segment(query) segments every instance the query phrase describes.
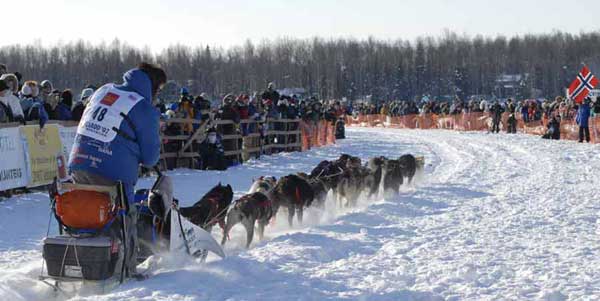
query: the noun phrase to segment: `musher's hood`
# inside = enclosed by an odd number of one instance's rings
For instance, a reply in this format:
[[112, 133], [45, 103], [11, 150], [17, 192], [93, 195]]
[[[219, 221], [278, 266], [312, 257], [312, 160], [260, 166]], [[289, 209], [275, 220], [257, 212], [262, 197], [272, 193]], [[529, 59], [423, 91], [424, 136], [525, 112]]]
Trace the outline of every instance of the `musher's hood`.
[[123, 84], [120, 86], [128, 90], [138, 93], [148, 101], [152, 102], [152, 83], [149, 77], [146, 73], [141, 70], [136, 68], [128, 71], [123, 75]]

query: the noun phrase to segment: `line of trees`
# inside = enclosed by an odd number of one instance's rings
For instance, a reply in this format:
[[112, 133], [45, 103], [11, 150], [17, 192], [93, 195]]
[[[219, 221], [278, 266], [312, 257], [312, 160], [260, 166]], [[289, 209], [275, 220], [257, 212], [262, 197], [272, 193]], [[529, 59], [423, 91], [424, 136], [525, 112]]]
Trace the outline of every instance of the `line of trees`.
[[[80, 41], [44, 47], [39, 44], [0, 47], [0, 63], [6, 64], [10, 71], [20, 71], [26, 79], [49, 79], [58, 87], [69, 87], [77, 90], [87, 85], [119, 81], [123, 71], [143, 60], [158, 62], [167, 70], [169, 77], [181, 85], [189, 86], [193, 93], [205, 92], [214, 96], [243, 91], [248, 92], [263, 90], [268, 82], [273, 81], [280, 87], [301, 87], [322, 98], [339, 98], [358, 99], [370, 95], [376, 100], [409, 99], [427, 94], [434, 96], [458, 96], [464, 99], [471, 95], [494, 95], [500, 97], [515, 96], [520, 98], [561, 95], [584, 63], [591, 67], [593, 71], [600, 72], [600, 31], [574, 34], [558, 32], [547, 34], [506, 37], [461, 36], [447, 31], [440, 37], [424, 37], [412, 42], [404, 40], [386, 41], [370, 38], [365, 40], [345, 39], [298, 39], [284, 38], [257, 44], [247, 41], [243, 45], [226, 49], [204, 46], [192, 47], [176, 44], [154, 55], [148, 48], [140, 49], [119, 41], [95, 45]], [[499, 95], [498, 77], [504, 74], [521, 75], [510, 95]]]

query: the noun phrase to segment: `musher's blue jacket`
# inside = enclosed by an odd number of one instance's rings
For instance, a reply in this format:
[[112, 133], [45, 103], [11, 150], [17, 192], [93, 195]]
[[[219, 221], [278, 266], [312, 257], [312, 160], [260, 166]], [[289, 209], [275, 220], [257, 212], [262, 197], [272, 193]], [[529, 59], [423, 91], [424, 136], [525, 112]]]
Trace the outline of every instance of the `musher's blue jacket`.
[[[152, 94], [151, 81], [146, 73], [138, 69], [132, 69], [123, 75], [124, 84], [114, 86], [120, 90], [139, 93], [144, 99], [135, 104], [127, 115], [129, 122], [124, 119], [121, 123], [119, 129], [122, 134], [117, 135], [113, 141], [105, 143], [89, 137], [77, 134], [70, 156], [69, 167], [70, 171], [79, 170], [86, 171], [116, 181], [123, 181], [129, 202], [133, 202], [134, 187], [138, 178], [138, 168], [139, 164], [151, 167], [158, 163], [160, 152], [159, 119], [160, 113], [152, 104]], [[87, 122], [83, 118], [80, 122]]]

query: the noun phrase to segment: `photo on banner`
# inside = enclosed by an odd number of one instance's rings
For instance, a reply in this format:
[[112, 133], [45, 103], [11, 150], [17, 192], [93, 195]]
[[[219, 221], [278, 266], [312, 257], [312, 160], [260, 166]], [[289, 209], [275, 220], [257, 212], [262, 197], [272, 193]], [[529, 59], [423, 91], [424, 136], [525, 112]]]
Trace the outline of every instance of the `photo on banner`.
[[[58, 174], [60, 178], [66, 177], [65, 166], [65, 159], [63, 154], [63, 150], [60, 138], [58, 125], [50, 124], [42, 128], [36, 125], [24, 126], [20, 128], [23, 137], [25, 142], [26, 148], [27, 161], [29, 165], [30, 177], [29, 187], [43, 186], [51, 183]], [[58, 163], [62, 163], [61, 173], [59, 173]]]
[[28, 175], [23, 146], [19, 129], [18, 127], [0, 129], [0, 155], [2, 159], [0, 162], [0, 191], [27, 186], [28, 182]]

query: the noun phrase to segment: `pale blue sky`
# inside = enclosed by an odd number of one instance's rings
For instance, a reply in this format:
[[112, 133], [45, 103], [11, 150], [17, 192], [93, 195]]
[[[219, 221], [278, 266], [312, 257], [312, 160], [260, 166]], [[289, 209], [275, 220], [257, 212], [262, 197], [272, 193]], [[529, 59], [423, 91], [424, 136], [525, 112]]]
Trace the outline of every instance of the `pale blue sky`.
[[600, 29], [600, 0], [559, 1], [555, 0], [504, 0], [486, 1], [464, 0], [422, 0], [418, 1], [366, 0], [329, 1], [325, 0], [269, 0], [257, 1], [223, 0], [38, 0], [15, 1], [4, 1], [1, 19], [5, 29], [0, 45], [32, 42], [39, 39], [45, 45], [61, 41], [65, 42], [82, 38], [93, 43], [112, 40], [116, 37], [135, 46], [149, 46], [156, 52], [170, 44], [181, 43], [193, 46], [202, 45], [222, 46], [241, 45], [247, 39], [254, 41], [284, 37], [306, 38], [316, 36], [325, 37], [353, 37], [361, 39], [370, 36], [382, 39], [404, 39], [413, 40], [417, 37], [427, 35], [440, 36], [446, 28], [460, 34], [507, 35], [550, 32], [554, 29], [573, 33]]

